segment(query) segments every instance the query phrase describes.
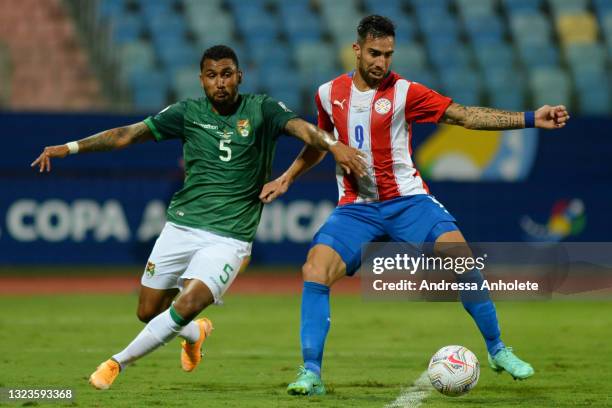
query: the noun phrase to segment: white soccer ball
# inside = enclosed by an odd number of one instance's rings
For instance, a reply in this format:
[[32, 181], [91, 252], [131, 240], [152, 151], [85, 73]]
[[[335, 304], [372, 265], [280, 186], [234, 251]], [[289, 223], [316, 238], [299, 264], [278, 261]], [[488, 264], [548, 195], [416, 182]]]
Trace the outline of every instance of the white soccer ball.
[[475, 387], [478, 381], [480, 372], [479, 362], [476, 356], [469, 350], [463, 346], [452, 345], [441, 348], [433, 355], [428, 366], [428, 373], [432, 386], [441, 393], [448, 396], [459, 396], [465, 394]]

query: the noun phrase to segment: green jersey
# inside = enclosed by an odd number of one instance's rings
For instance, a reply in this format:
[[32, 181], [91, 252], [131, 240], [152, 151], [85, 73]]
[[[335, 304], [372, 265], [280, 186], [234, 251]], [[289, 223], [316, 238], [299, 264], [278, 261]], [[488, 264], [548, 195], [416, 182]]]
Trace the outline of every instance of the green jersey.
[[289, 120], [298, 117], [281, 103], [265, 95], [247, 95], [240, 95], [239, 106], [234, 114], [226, 116], [215, 113], [207, 97], [184, 100], [170, 106], [144, 121], [158, 140], [177, 138], [182, 140], [185, 169], [184, 186], [173, 197], [167, 211], [167, 220], [180, 225], [199, 228], [244, 241], [253, 241], [263, 207], [258, 197], [271, 172], [271, 167], [277, 139]]

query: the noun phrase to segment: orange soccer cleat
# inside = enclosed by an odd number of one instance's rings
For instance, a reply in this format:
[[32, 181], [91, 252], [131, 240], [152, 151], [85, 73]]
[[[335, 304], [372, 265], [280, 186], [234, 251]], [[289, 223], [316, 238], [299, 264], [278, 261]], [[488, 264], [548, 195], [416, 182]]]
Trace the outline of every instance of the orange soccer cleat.
[[111, 359], [109, 359], [98, 366], [96, 370], [89, 378], [89, 383], [97, 389], [101, 390], [105, 390], [109, 388], [119, 374], [121, 370], [120, 364]]
[[182, 369], [187, 372], [190, 372], [194, 370], [200, 362], [202, 358], [202, 350], [201, 352], [202, 345], [205, 340], [211, 333], [213, 329], [212, 322], [206, 318], [202, 318], [195, 321], [199, 326], [200, 330], [200, 336], [197, 342], [193, 343], [188, 343], [185, 339], [182, 343], [181, 360]]

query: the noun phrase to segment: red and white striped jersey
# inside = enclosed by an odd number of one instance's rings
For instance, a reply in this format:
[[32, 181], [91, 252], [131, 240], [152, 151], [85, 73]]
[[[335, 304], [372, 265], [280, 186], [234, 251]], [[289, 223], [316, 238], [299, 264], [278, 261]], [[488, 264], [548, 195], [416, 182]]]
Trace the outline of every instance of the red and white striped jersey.
[[318, 111], [318, 127], [333, 133], [340, 142], [358, 148], [366, 154], [367, 168], [367, 175], [361, 179], [344, 173], [340, 166], [336, 165], [336, 175], [339, 193], [339, 205], [368, 202], [383, 201], [402, 196], [429, 193], [428, 187], [422, 179], [412, 160], [411, 136], [412, 132], [411, 123], [437, 123], [453, 100], [417, 83], [408, 81], [394, 72], [390, 72], [377, 89], [361, 92], [353, 85], [352, 74], [345, 74], [320, 86], [315, 97]]

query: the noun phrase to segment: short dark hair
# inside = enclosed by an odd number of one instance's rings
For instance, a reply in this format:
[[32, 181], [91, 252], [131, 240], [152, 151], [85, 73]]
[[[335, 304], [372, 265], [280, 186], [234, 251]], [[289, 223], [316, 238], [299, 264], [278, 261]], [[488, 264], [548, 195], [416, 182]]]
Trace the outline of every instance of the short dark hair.
[[206, 59], [211, 59], [217, 61], [227, 58], [231, 59], [235, 64], [238, 69], [239, 66], [238, 58], [236, 54], [233, 49], [225, 45], [215, 45], [205, 50], [200, 61], [200, 70], [202, 70]]
[[389, 18], [378, 15], [370, 15], [362, 19], [357, 27], [358, 41], [361, 42], [365, 41], [367, 37], [378, 38], [390, 36], [395, 37], [395, 25]]

